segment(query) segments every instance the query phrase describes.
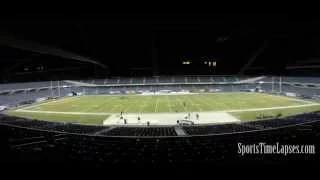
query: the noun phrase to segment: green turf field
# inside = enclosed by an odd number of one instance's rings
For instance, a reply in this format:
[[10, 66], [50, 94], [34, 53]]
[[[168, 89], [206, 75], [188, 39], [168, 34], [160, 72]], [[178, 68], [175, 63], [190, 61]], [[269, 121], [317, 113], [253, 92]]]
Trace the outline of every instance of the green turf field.
[[142, 95], [93, 95], [63, 98], [55, 101], [45, 102], [35, 105], [28, 106], [15, 110], [8, 111], [9, 114], [31, 118], [42, 119], [56, 121], [60, 120], [65, 121], [82, 123], [101, 124], [110, 114], [123, 112], [130, 113], [159, 113], [190, 112], [213, 111], [221, 111], [240, 110], [240, 112], [230, 112], [236, 117], [242, 120], [255, 118], [256, 114], [262, 110], [254, 110], [254, 112], [241, 112], [241, 110], [246, 110], [256, 108], [272, 108], [294, 106], [289, 109], [280, 109], [282, 110], [272, 109], [268, 110], [268, 113], [276, 113], [281, 110], [287, 114], [298, 113], [310, 110], [320, 110], [320, 105], [315, 105], [311, 107], [294, 107], [296, 106], [312, 104], [312, 103], [291, 98], [266, 94], [239, 92], [237, 93], [223, 93], [201, 94], [179, 95], [150, 95], [146, 96]]
[[282, 117], [284, 117], [301, 113], [306, 112], [320, 111], [320, 104], [318, 105], [305, 107], [293, 108], [283, 109], [265, 110], [256, 111], [240, 112], [231, 112], [232, 115], [243, 121], [249, 121], [256, 120], [257, 115], [262, 113], [266, 116], [270, 116], [274, 117], [278, 114], [281, 113], [282, 115]]

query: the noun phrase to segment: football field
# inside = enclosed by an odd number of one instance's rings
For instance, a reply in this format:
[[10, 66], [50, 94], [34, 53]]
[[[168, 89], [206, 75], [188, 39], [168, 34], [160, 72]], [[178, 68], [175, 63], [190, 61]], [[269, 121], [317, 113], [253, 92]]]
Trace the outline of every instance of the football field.
[[320, 110], [320, 104], [293, 98], [259, 93], [237, 92], [231, 93], [210, 93], [196, 94], [174, 95], [165, 95], [167, 94], [158, 95], [93, 95], [69, 97], [44, 102], [11, 110], [6, 113], [18, 116], [36, 119], [40, 119], [56, 121], [62, 121], [79, 123], [98, 124], [119, 124], [123, 123], [119, 117], [122, 111], [131, 122], [130, 118], [135, 119], [138, 117], [145, 118], [142, 120], [152, 119], [158, 124], [171, 124], [175, 123], [177, 119], [183, 119], [189, 112], [195, 120], [195, 114], [199, 114], [202, 119], [207, 119], [202, 123], [220, 122], [224, 122], [223, 119], [232, 121], [239, 120], [254, 120], [257, 113], [263, 112], [268, 114], [272, 114], [281, 112], [284, 116], [308, 111]]

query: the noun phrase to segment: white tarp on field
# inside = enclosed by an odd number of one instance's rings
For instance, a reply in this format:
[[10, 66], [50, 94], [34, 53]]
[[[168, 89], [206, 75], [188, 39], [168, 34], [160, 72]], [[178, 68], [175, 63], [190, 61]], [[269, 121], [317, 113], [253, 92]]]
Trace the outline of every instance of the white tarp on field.
[[0, 106], [0, 111], [6, 110], [7, 108], [7, 106]]
[[[190, 119], [189, 118], [189, 114], [184, 112], [182, 113], [141, 113], [143, 114], [133, 113], [123, 114], [123, 119], [120, 118], [120, 114], [115, 114], [110, 117], [104, 121], [103, 125], [124, 125], [124, 119], [126, 119], [127, 123], [127, 125], [146, 125], [149, 120], [151, 126], [152, 125], [175, 125], [177, 124], [177, 120], [189, 120], [193, 121], [195, 125], [196, 124], [202, 124], [221, 123], [236, 122], [240, 122], [240, 120], [229, 114], [225, 112], [202, 112], [198, 113], [199, 115], [199, 119], [196, 118], [196, 112], [192, 113], [190, 113]], [[140, 117], [140, 120], [138, 120], [138, 117]]]

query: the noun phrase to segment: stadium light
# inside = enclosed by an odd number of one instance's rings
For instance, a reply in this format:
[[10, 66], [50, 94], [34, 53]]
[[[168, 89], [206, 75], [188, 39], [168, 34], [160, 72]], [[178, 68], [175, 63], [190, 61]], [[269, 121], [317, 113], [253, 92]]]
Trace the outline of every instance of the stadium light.
[[189, 61], [183, 61], [182, 64], [184, 65], [188, 65], [192, 63]]

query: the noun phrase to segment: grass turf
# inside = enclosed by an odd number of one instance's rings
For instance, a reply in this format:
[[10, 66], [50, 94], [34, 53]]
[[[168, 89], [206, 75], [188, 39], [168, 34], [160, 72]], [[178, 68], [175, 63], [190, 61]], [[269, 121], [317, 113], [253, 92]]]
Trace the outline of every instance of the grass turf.
[[[38, 111], [36, 112], [21, 112], [13, 110], [7, 112], [7, 113], [18, 116], [39, 119], [58, 121], [64, 121], [81, 123], [100, 124], [109, 116], [108, 113], [115, 113], [126, 112], [130, 113], [171, 112], [190, 112], [213, 111], [220, 111], [238, 109], [263, 108], [289, 106], [307, 104], [309, 103], [285, 97], [258, 93], [235, 92], [233, 93], [192, 94], [188, 95], [156, 95], [152, 96], [134, 95], [93, 95], [63, 98], [55, 101], [46, 102], [36, 105], [23, 107], [24, 110]], [[314, 107], [309, 107], [275, 110], [269, 110], [268, 113], [276, 113], [280, 111], [284, 114], [300, 113], [311, 109], [320, 110], [320, 106], [312, 106]], [[257, 112], [238, 112], [232, 114], [242, 120], [251, 119], [255, 119]], [[75, 114], [48, 114], [44, 112], [47, 111], [62, 112], [103, 113], [106, 113], [102, 115], [94, 114], [73, 115]]]
[[98, 112], [118, 113], [122, 111], [125, 112], [139, 112], [143, 113], [158, 112], [177, 112], [212, 111], [223, 110], [238, 109], [259, 108], [263, 108], [279, 106], [285, 106], [306, 104], [306, 102], [296, 101], [290, 98], [283, 97], [265, 94], [255, 93], [219, 93], [215, 94], [204, 94], [182, 95], [159, 95], [153, 96], [131, 95], [119, 95], [115, 96], [109, 95], [93, 95], [69, 98], [63, 99], [25, 108], [26, 110], [45, 111], [74, 112]]
[[301, 113], [317, 111], [320, 111], [320, 105], [314, 105], [316, 106], [303, 107], [295, 108], [281, 109], [267, 110], [255, 111], [237, 112], [232, 112], [231, 114], [242, 121], [249, 121], [256, 120], [257, 115], [262, 114], [262, 113], [266, 116], [270, 116], [274, 117], [278, 114], [280, 113], [283, 115], [280, 117], [284, 117]]
[[84, 115], [64, 114], [58, 114], [38, 113], [21, 112], [15, 111], [8, 111], [7, 113], [11, 115], [33, 119], [52, 121], [69, 122], [73, 123], [88, 124], [102, 124], [104, 120], [108, 118], [111, 115]]

